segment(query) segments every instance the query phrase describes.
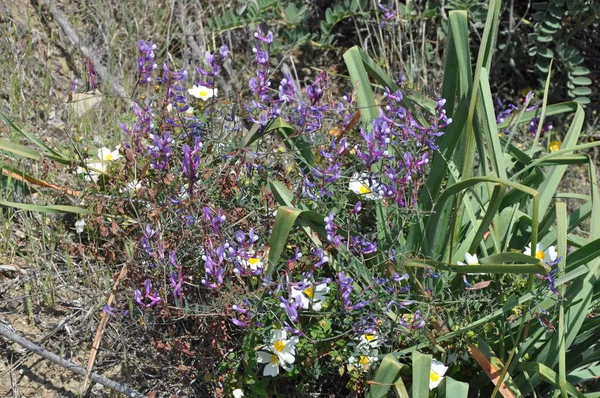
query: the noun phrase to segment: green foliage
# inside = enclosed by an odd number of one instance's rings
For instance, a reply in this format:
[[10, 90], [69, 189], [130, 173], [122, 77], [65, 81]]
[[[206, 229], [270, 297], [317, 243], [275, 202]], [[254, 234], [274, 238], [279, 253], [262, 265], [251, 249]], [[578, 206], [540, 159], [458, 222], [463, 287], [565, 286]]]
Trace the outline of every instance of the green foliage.
[[[264, 23], [272, 28], [286, 45], [292, 44], [299, 45], [315, 41], [321, 45], [331, 46], [336, 39], [335, 28], [339, 23], [348, 18], [365, 16], [367, 12], [368, 2], [364, 0], [344, 0], [340, 2], [335, 2], [333, 6], [324, 10], [324, 19], [314, 21], [315, 10], [311, 11], [307, 5], [291, 1], [259, 0], [255, 2], [245, 3], [239, 7], [226, 10], [208, 20], [208, 28], [212, 33], [221, 34], [227, 31], [253, 26]], [[310, 31], [307, 27], [309, 25], [317, 25], [321, 28], [318, 34]]]
[[579, 0], [575, 1], [551, 0], [547, 2], [534, 3], [533, 7], [536, 12], [533, 15], [533, 32], [528, 36], [533, 42], [528, 51], [530, 56], [536, 57], [535, 65], [537, 72], [543, 76], [547, 75], [550, 69], [550, 63], [554, 58], [558, 71], [566, 75], [567, 81], [568, 95], [577, 102], [583, 105], [589, 104], [592, 90], [587, 86], [591, 85], [590, 70], [583, 65], [585, 61], [579, 48], [572, 43], [572, 39], [579, 28], [578, 23], [583, 23], [591, 12], [592, 16], [596, 11], [597, 6], [592, 5], [589, 1]]
[[[549, 388], [539, 384], [545, 379], [552, 387], [575, 394], [575, 389], [565, 381], [571, 372], [585, 365], [594, 366], [599, 355], [598, 347], [587, 348], [591, 353], [569, 364], [564, 358], [570, 358], [584, 348], [577, 337], [593, 319], [586, 317], [591, 308], [600, 304], [592, 283], [600, 274], [600, 260], [586, 256], [600, 233], [598, 227], [593, 225], [588, 235], [575, 236], [568, 225], [580, 225], [591, 213], [579, 214], [567, 222], [564, 213], [557, 225], [540, 226], [541, 220], [553, 219], [557, 189], [568, 164], [581, 163], [588, 164], [590, 192], [587, 198], [594, 214], [600, 214], [600, 203], [595, 169], [590, 158], [585, 156], [575, 157], [568, 155], [584, 147], [576, 145], [585, 118], [580, 105], [563, 104], [553, 109], [576, 113], [559, 152], [545, 154], [533, 146], [528, 157], [518, 148], [508, 149], [505, 138], [498, 136], [487, 75], [493, 53], [498, 17], [499, 2], [490, 2], [486, 25], [475, 70], [471, 70], [469, 56], [465, 13], [454, 11], [449, 14], [450, 27], [443, 93], [448, 100], [445, 108], [454, 121], [440, 140], [426, 188], [422, 192], [419, 205], [425, 215], [422, 222], [412, 224], [407, 243], [409, 252], [423, 254], [431, 260], [408, 260], [407, 266], [431, 266], [453, 272], [466, 272], [465, 266], [452, 265], [472, 251], [481, 253], [481, 272], [520, 272], [516, 264], [528, 262], [501, 251], [531, 243], [532, 247], [540, 240], [545, 248], [556, 241], [566, 267], [556, 277], [555, 285], [564, 291], [564, 299], [535, 293], [532, 275], [528, 278], [526, 291], [510, 289], [510, 298], [503, 299], [504, 305], [479, 321], [464, 326], [461, 331], [470, 330], [508, 312], [517, 304], [526, 304], [529, 308], [518, 323], [504, 324], [517, 335], [511, 339], [490, 335], [486, 343], [505, 354], [499, 359], [506, 361], [502, 375], [511, 376], [521, 393], [525, 395], [533, 389], [545, 391]], [[539, 325], [530, 324], [531, 319], [540, 316], [533, 311], [549, 311], [559, 303], [564, 309], [564, 325], [548, 339], [542, 338], [547, 330], [542, 321]], [[579, 249], [567, 256], [566, 241], [573, 243], [580, 242]], [[504, 262], [506, 269], [489, 270], [485, 264]], [[456, 334], [451, 333], [436, 339], [438, 344]], [[413, 396], [421, 395], [418, 383], [413, 385]], [[425, 347], [420, 344], [397, 355]], [[422, 374], [415, 370], [419, 363], [413, 361], [413, 375]], [[550, 370], [561, 362], [559, 374]], [[537, 367], [527, 365], [532, 359], [541, 365]], [[369, 96], [369, 92], [364, 90], [357, 95]], [[500, 221], [509, 215], [513, 222]], [[581, 63], [578, 59], [570, 59], [573, 65]], [[558, 347], [562, 347], [563, 356], [558, 355]], [[436, 292], [436, 286], [430, 283], [429, 288]], [[517, 194], [518, 200], [506, 200]], [[453, 287], [452, 278], [449, 274], [449, 285]], [[568, 280], [575, 281], [565, 289]], [[528, 335], [522, 334], [525, 328], [529, 329]], [[600, 247], [593, 252], [600, 255]], [[545, 178], [534, 178], [538, 173]], [[544, 271], [531, 269], [536, 274]], [[544, 103], [542, 114], [547, 111]], [[513, 188], [510, 192], [502, 187]], [[526, 120], [521, 117], [516, 123]]]

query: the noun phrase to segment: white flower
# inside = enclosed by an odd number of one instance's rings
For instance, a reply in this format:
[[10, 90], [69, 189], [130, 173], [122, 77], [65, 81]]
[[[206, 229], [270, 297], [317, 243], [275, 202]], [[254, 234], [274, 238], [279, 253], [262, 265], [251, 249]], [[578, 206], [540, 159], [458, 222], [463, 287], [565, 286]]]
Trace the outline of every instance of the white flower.
[[303, 310], [311, 308], [315, 311], [320, 311], [322, 307], [322, 301], [324, 301], [330, 289], [325, 283], [316, 285], [306, 279], [303, 281], [304, 289], [294, 286], [292, 288], [292, 295], [296, 302], [301, 302]]
[[440, 384], [442, 380], [444, 375], [449, 368], [441, 362], [436, 360], [432, 360], [431, 365], [429, 385], [429, 389], [431, 390], [435, 388]]
[[263, 373], [264, 376], [275, 376], [279, 374], [279, 366], [283, 367], [286, 370], [290, 370], [292, 366], [289, 366], [295, 362], [295, 346], [298, 341], [297, 335], [287, 340], [287, 334], [285, 330], [276, 329], [271, 332], [272, 334], [270, 343], [266, 348], [268, 351], [259, 350], [257, 363], [266, 363]]
[[466, 264], [462, 262], [458, 261], [457, 262], [458, 265], [479, 265], [479, 263], [478, 258], [476, 254], [471, 255], [470, 253], [465, 253], [465, 258]]
[[136, 178], [128, 183], [123, 187], [120, 190], [121, 193], [131, 191], [136, 191], [140, 189], [141, 187], [141, 182], [139, 182]]
[[[479, 263], [478, 258], [476, 254], [465, 253], [465, 258], [466, 264], [460, 261], [456, 261], [458, 265], [465, 265], [472, 266], [479, 265]], [[478, 274], [476, 273], [468, 273], [468, 275]]]
[[373, 363], [378, 361], [379, 359], [377, 356], [361, 355], [357, 358], [353, 356], [352, 356], [348, 359], [348, 363], [350, 364], [354, 364], [358, 363], [359, 366], [364, 370], [365, 370]]
[[349, 190], [367, 199], [373, 200], [377, 200], [382, 198], [383, 194], [377, 183], [375, 181], [369, 182], [368, 175], [365, 173], [363, 173], [359, 176], [356, 172], [350, 180], [349, 185]]
[[[86, 159], [86, 168], [78, 167], [76, 172], [79, 174], [85, 174], [86, 180], [96, 182], [100, 174], [105, 174], [108, 170], [108, 166], [109, 162], [120, 159], [122, 157], [119, 153], [119, 146], [113, 151], [105, 147], [103, 147], [98, 150], [97, 155], [97, 159]], [[99, 162], [96, 160], [100, 160]]]
[[84, 231], [85, 221], [84, 219], [79, 219], [79, 220], [75, 222], [75, 225], [76, 231], [79, 235], [80, 234]]
[[358, 348], [362, 350], [367, 351], [378, 348], [382, 344], [376, 331], [371, 333], [366, 333], [361, 335], [358, 339], [359, 343], [358, 344]]
[[119, 147], [118, 147], [113, 151], [105, 147], [103, 147], [98, 150], [98, 157], [100, 160], [107, 161], [112, 161], [117, 160], [121, 158], [121, 156], [119, 153]]
[[217, 96], [218, 90], [217, 88], [212, 89], [214, 88], [206, 87], [201, 85], [199, 86], [193, 85], [192, 89], [188, 89], [188, 93], [192, 96], [196, 98], [203, 99], [201, 100], [205, 101], [213, 97], [213, 96]]
[[238, 260], [245, 269], [249, 269], [253, 271], [257, 271], [258, 269], [262, 269], [263, 265], [262, 260], [258, 257], [254, 257], [250, 256], [247, 260], [243, 258], [239, 257], [238, 256]]
[[[549, 263], [553, 262], [557, 259], [558, 255], [555, 246], [550, 246], [544, 250], [543, 246], [539, 243], [537, 243], [536, 248], [535, 254], [533, 256], [540, 260], [541, 260], [545, 263]], [[532, 256], [531, 247], [531, 243], [524, 249], [524, 254]]]
[[238, 388], [238, 389], [233, 390], [233, 392], [232, 393], [234, 398], [241, 398], [245, 396], [243, 390]]

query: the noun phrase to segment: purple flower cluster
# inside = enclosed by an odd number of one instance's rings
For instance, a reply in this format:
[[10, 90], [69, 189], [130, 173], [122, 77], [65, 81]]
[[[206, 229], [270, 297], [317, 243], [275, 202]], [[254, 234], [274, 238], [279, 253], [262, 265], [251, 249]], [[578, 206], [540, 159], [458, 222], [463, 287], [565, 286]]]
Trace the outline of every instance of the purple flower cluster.
[[138, 40], [138, 49], [140, 54], [138, 58], [137, 64], [138, 70], [138, 84], [146, 84], [152, 82], [151, 73], [158, 68], [155, 62], [155, 55], [154, 51], [157, 46], [151, 41], [147, 42], [143, 40]]
[[415, 205], [420, 184], [425, 174], [425, 166], [429, 161], [430, 152], [437, 148], [435, 141], [444, 132], [440, 131], [450, 124], [452, 120], [448, 118], [444, 109], [445, 99], [436, 100], [436, 112], [429, 126], [422, 126], [401, 104], [403, 94], [399, 91], [392, 93], [387, 87], [378, 118], [373, 120], [372, 130], [361, 128], [362, 140], [357, 143], [356, 152], [366, 171], [375, 166], [385, 178], [379, 178], [369, 175], [369, 180], [379, 180], [378, 189], [382, 195], [394, 200], [399, 206], [411, 206]]
[[157, 293], [152, 293], [152, 285], [150, 279], [146, 279], [144, 282], [145, 293], [143, 297], [141, 291], [136, 289], [134, 292], [134, 298], [137, 303], [141, 306], [149, 308], [153, 306], [162, 302], [162, 300]]
[[224, 45], [220, 47], [218, 54], [207, 51], [205, 55], [205, 61], [210, 69], [206, 69], [196, 66], [196, 69], [201, 76], [204, 76], [206, 81], [200, 79], [197, 81], [198, 85], [204, 86], [205, 87], [214, 88], [215, 84], [215, 79], [220, 73], [223, 64], [229, 53], [228, 46]]
[[252, 50], [255, 55], [255, 59], [259, 66], [256, 73], [256, 77], [251, 78], [249, 81], [249, 87], [255, 97], [253, 103], [253, 107], [260, 110], [264, 110], [268, 108], [270, 104], [270, 97], [269, 92], [271, 84], [270, 80], [269, 61], [269, 49], [273, 41], [273, 33], [270, 31], [265, 35], [259, 30], [253, 34], [257, 40], [257, 44]]
[[172, 140], [170, 131], [166, 131], [163, 133], [156, 132], [151, 134], [152, 144], [147, 146], [147, 152], [151, 157], [152, 168], [161, 170], [168, 169], [169, 164], [169, 160], [172, 154]]
[[181, 84], [182, 81], [186, 79], [188, 74], [185, 69], [179, 70], [170, 70], [166, 62], [163, 65], [163, 72], [162, 77], [157, 80], [166, 87], [165, 96], [165, 104], [172, 104], [180, 112], [184, 112], [189, 108], [185, 94], [186, 89]]
[[188, 144], [184, 144], [182, 149], [183, 153], [182, 166], [183, 171], [187, 178], [188, 182], [188, 192], [191, 197], [193, 195], [195, 182], [197, 181], [197, 173], [200, 162], [200, 156], [199, 152], [202, 147], [202, 143], [200, 142], [200, 138], [195, 138], [193, 150]]
[[338, 272], [337, 277], [337, 281], [341, 295], [343, 306], [346, 311], [350, 311], [360, 309], [365, 307], [370, 304], [374, 300], [370, 299], [366, 300], [362, 300], [352, 304], [351, 300], [351, 296], [354, 291], [353, 282], [354, 282], [353, 278], [346, 276], [343, 272]]

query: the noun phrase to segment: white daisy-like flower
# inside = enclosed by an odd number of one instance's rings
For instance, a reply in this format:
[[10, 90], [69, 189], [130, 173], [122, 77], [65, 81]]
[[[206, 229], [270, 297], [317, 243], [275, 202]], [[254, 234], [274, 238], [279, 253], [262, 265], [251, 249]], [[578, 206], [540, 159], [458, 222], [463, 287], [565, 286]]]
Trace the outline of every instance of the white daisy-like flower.
[[369, 332], [371, 333], [366, 333], [359, 336], [358, 339], [359, 343], [358, 344], [358, 348], [362, 350], [367, 350], [377, 349], [381, 345], [381, 341], [378, 336], [377, 332]]
[[545, 263], [549, 263], [553, 262], [557, 259], [558, 255], [555, 246], [550, 246], [547, 248], [545, 250], [539, 241], [536, 246], [536, 250], [534, 254], [532, 254], [531, 247], [531, 242], [524, 250], [524, 254], [535, 257]]
[[362, 173], [359, 177], [359, 173], [355, 173], [351, 178], [349, 184], [349, 190], [367, 199], [372, 200], [377, 200], [381, 199], [383, 195], [378, 185], [375, 181], [369, 182], [368, 174]]
[[212, 89], [214, 88], [206, 87], [201, 85], [199, 86], [193, 85], [192, 89], [188, 89], [188, 93], [192, 96], [196, 98], [202, 99], [204, 101], [208, 100], [214, 96], [216, 97], [218, 92], [217, 88]]
[[[119, 146], [113, 152], [109, 148], [103, 147], [98, 150], [97, 155], [97, 159], [86, 159], [86, 168], [80, 167], [77, 168], [77, 174], [85, 174], [85, 178], [89, 181], [97, 182], [98, 178], [100, 174], [105, 174], [108, 170], [109, 162], [120, 159], [122, 157], [119, 153]], [[100, 160], [99, 162], [96, 160]]]
[[432, 360], [430, 374], [429, 379], [429, 389], [431, 390], [437, 387], [441, 382], [445, 374], [448, 369], [442, 362], [436, 360]]
[[458, 265], [479, 265], [479, 263], [478, 258], [476, 254], [465, 253], [465, 258], [466, 264], [462, 262], [458, 261], [457, 262]]
[[258, 358], [257, 362], [266, 364], [262, 374], [265, 376], [275, 376], [279, 374], [279, 366], [283, 367], [286, 371], [291, 369], [290, 365], [295, 362], [295, 346], [298, 342], [298, 338], [296, 335], [289, 339], [288, 340], [286, 330], [276, 329], [271, 331], [271, 337], [270, 344], [263, 350], [258, 351]]
[[370, 365], [379, 360], [378, 356], [372, 355], [361, 355], [357, 357], [353, 356], [352, 356], [348, 359], [348, 363], [352, 365], [357, 365], [364, 370], [369, 369]]
[[241, 398], [245, 396], [243, 390], [238, 388], [232, 391], [232, 394], [234, 398]]
[[85, 221], [84, 219], [80, 219], [75, 222], [76, 233], [80, 234], [84, 231]]
[[247, 259], [243, 259], [245, 258], [238, 257], [238, 261], [239, 261], [243, 268], [253, 270], [251, 271], [256, 271], [263, 268], [263, 264], [262, 260], [254, 255], [255, 256], [251, 256]]
[[305, 309], [311, 309], [318, 312], [322, 309], [322, 303], [325, 299], [330, 289], [325, 283], [316, 285], [306, 279], [303, 282], [304, 289], [294, 286], [292, 288], [292, 295], [296, 302], [301, 302], [302, 308]]

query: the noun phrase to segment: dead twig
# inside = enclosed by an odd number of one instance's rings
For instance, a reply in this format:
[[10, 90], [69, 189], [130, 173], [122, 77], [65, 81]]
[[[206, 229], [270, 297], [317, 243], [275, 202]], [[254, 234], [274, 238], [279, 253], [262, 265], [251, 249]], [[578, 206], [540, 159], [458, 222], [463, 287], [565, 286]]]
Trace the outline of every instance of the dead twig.
[[[103, 310], [101, 317], [101, 320], [98, 326], [94, 340], [90, 351], [90, 355], [87, 366], [87, 372], [83, 383], [80, 390], [82, 397], [87, 388], [92, 368], [100, 345], [101, 339], [109, 319], [109, 314]], [[114, 300], [117, 288], [120, 282], [127, 274], [127, 264], [124, 264], [118, 277], [114, 284], [107, 301], [107, 306], [111, 306]]]
[[[77, 374], [85, 377], [87, 373], [86, 369], [66, 360], [11, 331], [0, 324], [0, 335], [18, 344], [52, 362]], [[145, 398], [146, 396], [121, 384], [95, 373], [91, 373], [89, 378], [93, 381], [123, 394], [129, 397], [138, 398]]]

